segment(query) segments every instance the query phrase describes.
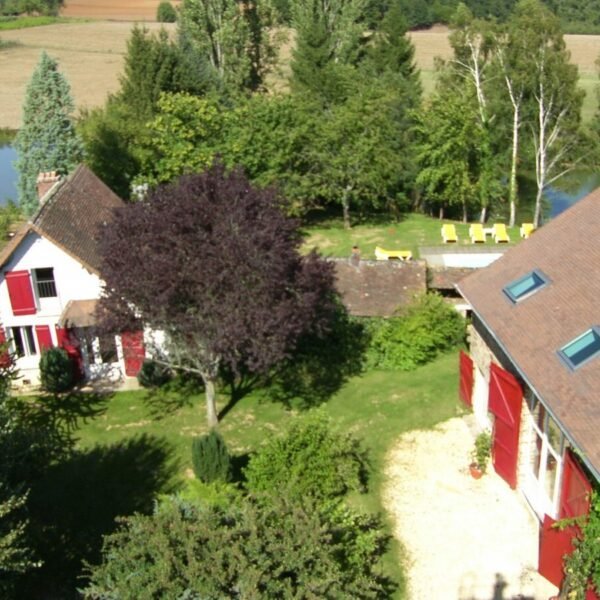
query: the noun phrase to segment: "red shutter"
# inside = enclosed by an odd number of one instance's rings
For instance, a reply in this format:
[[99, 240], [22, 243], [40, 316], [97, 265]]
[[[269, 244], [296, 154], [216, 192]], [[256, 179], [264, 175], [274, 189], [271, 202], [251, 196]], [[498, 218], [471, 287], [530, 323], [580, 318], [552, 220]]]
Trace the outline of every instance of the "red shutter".
[[492, 440], [492, 457], [495, 470], [514, 490], [517, 485], [517, 472], [519, 437], [519, 433], [521, 417], [521, 409], [523, 394], [518, 381], [510, 374], [492, 362], [490, 370], [489, 399], [489, 410], [495, 415]]
[[571, 518], [588, 514], [590, 507], [590, 495], [593, 488], [581, 468], [569, 451], [565, 453], [563, 472], [563, 478], [559, 514], [559, 518]]
[[467, 354], [461, 350], [460, 353], [460, 380], [459, 393], [460, 397], [467, 406], [472, 406], [472, 397], [474, 373], [474, 367], [472, 359]]
[[124, 332], [121, 336], [125, 367], [125, 372], [127, 376], [136, 376], [141, 369], [145, 356], [145, 352], [143, 342], [143, 331], [138, 331], [136, 332]]
[[65, 349], [71, 360], [75, 370], [76, 378], [82, 378], [84, 374], [83, 360], [81, 355], [80, 344], [75, 335], [70, 330], [56, 326], [56, 332], [58, 344], [59, 347]]
[[47, 325], [42, 325], [40, 326], [35, 326], [36, 335], [40, 352], [52, 347], [53, 345], [50, 331], [50, 327]]
[[36, 313], [36, 307], [30, 277], [28, 271], [13, 271], [5, 273], [6, 280], [13, 313], [16, 316], [34, 314]]
[[8, 349], [8, 346], [6, 342], [6, 337], [4, 328], [0, 327], [0, 368], [8, 368], [12, 363]]

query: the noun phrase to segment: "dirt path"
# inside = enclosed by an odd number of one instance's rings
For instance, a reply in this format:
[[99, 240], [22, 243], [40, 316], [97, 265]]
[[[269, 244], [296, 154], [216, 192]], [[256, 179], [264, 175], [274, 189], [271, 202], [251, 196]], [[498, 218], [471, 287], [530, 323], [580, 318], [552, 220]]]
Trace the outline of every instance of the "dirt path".
[[537, 521], [527, 508], [524, 500], [491, 470], [481, 479], [476, 481], [468, 474], [468, 461], [474, 439], [466, 420], [457, 418], [446, 422], [434, 431], [416, 431], [402, 436], [388, 456], [384, 502], [395, 523], [395, 536], [403, 543], [409, 554], [408, 572], [410, 596], [413, 600], [545, 600], [556, 593], [556, 588], [537, 573]]

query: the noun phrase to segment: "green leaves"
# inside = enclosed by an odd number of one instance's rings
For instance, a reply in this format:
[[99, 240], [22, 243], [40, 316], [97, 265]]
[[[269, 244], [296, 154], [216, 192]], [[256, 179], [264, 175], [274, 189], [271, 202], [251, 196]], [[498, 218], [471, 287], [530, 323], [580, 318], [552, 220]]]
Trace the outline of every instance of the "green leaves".
[[294, 423], [283, 437], [274, 439], [253, 456], [245, 472], [248, 489], [254, 493], [266, 492], [275, 495], [283, 493], [293, 499], [301, 499], [307, 496], [323, 501], [342, 496], [350, 490], [360, 490], [365, 486], [366, 468], [366, 458], [356, 439], [350, 435], [336, 432], [327, 418], [320, 413], [316, 412], [301, 421]]
[[465, 325], [464, 320], [453, 307], [445, 303], [442, 297], [435, 294], [427, 294], [419, 297], [397, 317], [389, 318], [376, 328], [372, 338], [370, 354], [370, 362], [373, 367], [387, 369], [411, 370], [432, 360], [441, 353], [457, 345], [463, 341], [465, 333]]
[[19, 176], [18, 184], [19, 202], [26, 214], [31, 215], [39, 205], [36, 182], [39, 172], [54, 171], [63, 175], [68, 173], [83, 159], [83, 147], [81, 141], [77, 135], [71, 117], [74, 107], [68, 82], [58, 70], [58, 63], [43, 52], [27, 88], [23, 109], [23, 124], [16, 137], [15, 144], [18, 156], [15, 166]]

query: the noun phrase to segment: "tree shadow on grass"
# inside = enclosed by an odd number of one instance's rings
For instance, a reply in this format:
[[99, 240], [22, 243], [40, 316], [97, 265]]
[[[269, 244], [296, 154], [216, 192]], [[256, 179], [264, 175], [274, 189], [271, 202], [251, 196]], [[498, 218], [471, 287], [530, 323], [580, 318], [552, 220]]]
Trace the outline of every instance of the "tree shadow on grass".
[[150, 513], [157, 494], [173, 492], [176, 486], [172, 475], [180, 470], [172, 457], [172, 449], [165, 439], [143, 434], [108, 446], [97, 446], [89, 450], [73, 452], [70, 456], [48, 468], [44, 476], [32, 486], [29, 501], [30, 513], [36, 548], [44, 564], [24, 581], [21, 597], [34, 598], [58, 598], [65, 599], [78, 597], [76, 589], [83, 587], [84, 582], [81, 578], [82, 562], [99, 563], [101, 556], [102, 537], [116, 528], [115, 517], [136, 512]]
[[324, 403], [352, 376], [358, 374], [362, 371], [368, 346], [369, 335], [361, 321], [349, 317], [344, 309], [340, 309], [335, 316], [330, 331], [324, 336], [308, 336], [302, 340], [292, 358], [285, 363], [272, 378], [270, 387], [263, 392], [269, 399], [281, 402], [287, 407], [299, 409], [307, 409]]
[[176, 412], [182, 408], [192, 406], [194, 401], [194, 397], [203, 392], [204, 388], [202, 380], [197, 376], [189, 374], [179, 374], [171, 381], [159, 387], [147, 389], [144, 401], [153, 420], [160, 420]]

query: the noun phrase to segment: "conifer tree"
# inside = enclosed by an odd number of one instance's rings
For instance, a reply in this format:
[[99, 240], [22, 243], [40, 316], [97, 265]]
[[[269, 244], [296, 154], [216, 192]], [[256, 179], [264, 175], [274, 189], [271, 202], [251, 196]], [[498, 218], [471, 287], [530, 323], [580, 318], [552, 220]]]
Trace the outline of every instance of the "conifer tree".
[[19, 176], [18, 185], [19, 203], [26, 214], [32, 214], [37, 208], [39, 203], [37, 195], [36, 182], [38, 174], [45, 171], [55, 171], [60, 174], [67, 174], [83, 158], [83, 146], [75, 131], [71, 115], [75, 109], [67, 79], [58, 71], [58, 62], [43, 52], [27, 88], [23, 109], [23, 123], [14, 143], [19, 157], [15, 164]]

